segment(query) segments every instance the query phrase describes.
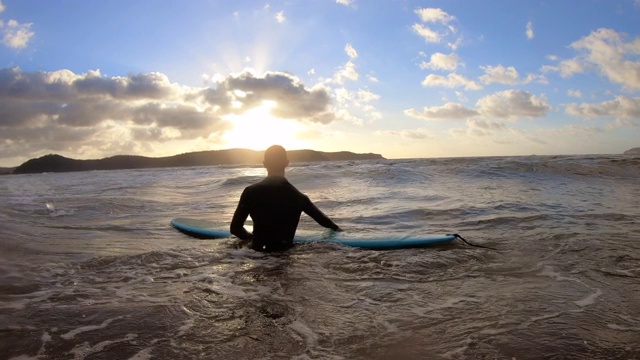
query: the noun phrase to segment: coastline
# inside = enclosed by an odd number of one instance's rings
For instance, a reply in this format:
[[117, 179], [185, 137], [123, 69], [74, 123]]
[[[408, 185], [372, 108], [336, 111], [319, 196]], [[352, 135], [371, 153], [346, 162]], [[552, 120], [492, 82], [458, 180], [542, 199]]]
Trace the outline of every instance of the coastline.
[[[51, 154], [29, 160], [15, 168], [4, 168], [9, 172], [5, 174], [27, 174], [51, 172], [69, 172], [103, 170], [112, 170], [135, 169], [198, 166], [254, 164], [258, 164], [262, 162], [263, 151], [243, 149], [227, 149], [186, 153], [165, 157], [149, 157], [129, 155], [120, 155], [101, 159], [81, 160], [69, 158], [55, 154]], [[287, 152], [292, 163], [326, 161], [385, 160], [381, 154], [368, 153], [363, 154], [345, 151], [335, 152], [324, 152], [312, 150], [291, 150]]]

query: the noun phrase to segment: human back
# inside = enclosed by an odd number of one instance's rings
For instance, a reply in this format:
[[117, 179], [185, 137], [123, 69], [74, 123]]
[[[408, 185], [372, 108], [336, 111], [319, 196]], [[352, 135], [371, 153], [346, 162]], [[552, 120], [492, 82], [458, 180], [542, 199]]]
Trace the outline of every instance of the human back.
[[[251, 241], [251, 246], [254, 250], [263, 251], [280, 251], [285, 250], [293, 246], [293, 241], [302, 211], [306, 213], [322, 226], [335, 230], [341, 230], [338, 226], [318, 209], [309, 198], [292, 185], [285, 177], [285, 169], [289, 163], [285, 149], [281, 146], [275, 145], [265, 151], [264, 164], [268, 174], [263, 180], [246, 188], [242, 194], [231, 223], [231, 233], [235, 235], [242, 240]], [[243, 225], [249, 215], [253, 221], [253, 233], [247, 232]]]

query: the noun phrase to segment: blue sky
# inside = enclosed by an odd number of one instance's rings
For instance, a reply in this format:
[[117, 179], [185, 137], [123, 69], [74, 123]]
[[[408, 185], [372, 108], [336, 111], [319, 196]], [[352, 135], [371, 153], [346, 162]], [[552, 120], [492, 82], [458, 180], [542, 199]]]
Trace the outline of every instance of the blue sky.
[[121, 154], [161, 156], [191, 151], [240, 147], [262, 149], [275, 142], [291, 149], [307, 148], [326, 151], [376, 152], [391, 158], [505, 155], [620, 153], [640, 143], [640, 0], [488, 1], [472, 0], [416, 1], [311, 0], [305, 1], [80, 1], [0, 0], [0, 166], [16, 166], [27, 159], [53, 153], [75, 158], [97, 158]]

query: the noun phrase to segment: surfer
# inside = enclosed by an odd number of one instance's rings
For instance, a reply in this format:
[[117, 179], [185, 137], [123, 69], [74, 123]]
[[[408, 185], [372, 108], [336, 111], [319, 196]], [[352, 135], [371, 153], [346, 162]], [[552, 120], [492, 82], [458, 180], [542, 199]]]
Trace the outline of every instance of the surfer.
[[[279, 145], [273, 145], [265, 151], [263, 164], [267, 171], [267, 177], [255, 184], [246, 187], [241, 196], [230, 226], [230, 232], [241, 240], [242, 245], [251, 242], [251, 248], [258, 251], [269, 252], [286, 250], [292, 247], [294, 237], [302, 211], [307, 214], [322, 226], [337, 231], [342, 231], [338, 226], [313, 204], [309, 197], [298, 190], [285, 178], [285, 168], [290, 164], [285, 149]], [[253, 221], [253, 233], [248, 232], [243, 226], [249, 215]]]

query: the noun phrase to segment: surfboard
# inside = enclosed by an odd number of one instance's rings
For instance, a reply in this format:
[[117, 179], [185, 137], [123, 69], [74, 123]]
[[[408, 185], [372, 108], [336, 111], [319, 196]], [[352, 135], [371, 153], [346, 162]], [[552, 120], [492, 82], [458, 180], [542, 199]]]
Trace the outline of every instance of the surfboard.
[[[294, 243], [298, 244], [313, 243], [330, 243], [368, 249], [394, 249], [420, 247], [446, 243], [450, 242], [456, 239], [456, 234], [430, 235], [394, 235], [375, 237], [364, 237], [351, 235], [347, 232], [331, 232], [329, 235], [320, 233], [316, 234], [308, 235], [296, 235]], [[176, 218], [171, 221], [171, 225], [181, 232], [193, 237], [204, 239], [218, 239], [231, 237], [230, 231], [220, 223], [202, 219], [184, 218]]]

